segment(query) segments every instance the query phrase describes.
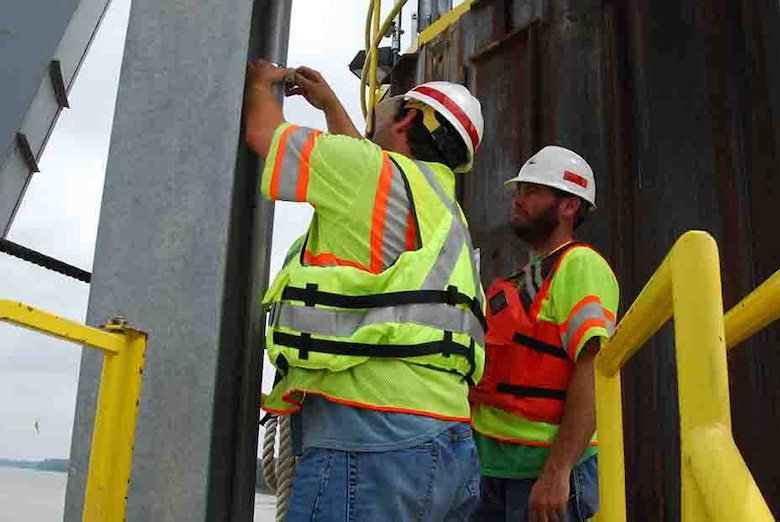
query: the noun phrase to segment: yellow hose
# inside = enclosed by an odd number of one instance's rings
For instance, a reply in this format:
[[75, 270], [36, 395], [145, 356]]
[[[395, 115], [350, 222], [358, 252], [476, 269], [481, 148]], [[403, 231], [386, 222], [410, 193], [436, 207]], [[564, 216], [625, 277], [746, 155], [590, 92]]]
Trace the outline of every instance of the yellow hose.
[[373, 12], [376, 0], [369, 0], [369, 4], [367, 16], [366, 20], [365, 33], [365, 49], [367, 53], [371, 45], [371, 24], [373, 17]]
[[[378, 54], [376, 44], [371, 49], [370, 59], [367, 53], [367, 60], [369, 63], [369, 96], [368, 109], [366, 117], [366, 135], [371, 134], [373, 127], [373, 115], [376, 102], [376, 73], [378, 62]], [[373, 27], [374, 35], [380, 35], [379, 31], [380, 21], [380, 14], [381, 1], [377, 1], [374, 7], [373, 14]], [[364, 64], [364, 69], [366, 68]]]
[[364, 66], [361, 71], [360, 84], [360, 105], [364, 119], [367, 115], [367, 111], [366, 96], [365, 97], [367, 70], [365, 66], [367, 62], [371, 45], [371, 24], [376, 0], [369, 0], [369, 4], [366, 21], [365, 32], [365, 57]]
[[[381, 9], [381, 0], [370, 0], [370, 2], [366, 25], [366, 56], [361, 74], [360, 87], [360, 93], [361, 107], [363, 114], [367, 119], [367, 126], [370, 125], [368, 119], [370, 115], [366, 102], [365, 91], [366, 85], [370, 79], [367, 77], [372, 63], [376, 67], [376, 61], [375, 56], [379, 55], [375, 51], [378, 47], [393, 21], [408, 0], [397, 0], [393, 8], [390, 12], [381, 26], [377, 27], [378, 20]], [[372, 114], [375, 101], [375, 94], [376, 68], [372, 75], [374, 79], [374, 88], [370, 89], [371, 97], [371, 105], [370, 109]], [[375, 32], [371, 40], [371, 22], [374, 22]]]

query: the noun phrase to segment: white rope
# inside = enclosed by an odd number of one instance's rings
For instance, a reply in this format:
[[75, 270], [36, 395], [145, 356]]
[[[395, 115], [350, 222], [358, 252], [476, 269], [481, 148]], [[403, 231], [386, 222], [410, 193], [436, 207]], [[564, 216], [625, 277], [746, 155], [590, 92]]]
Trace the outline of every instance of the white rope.
[[276, 461], [274, 453], [275, 451], [275, 443], [278, 420], [276, 415], [269, 417], [264, 427], [264, 436], [262, 452], [262, 470], [264, 481], [269, 488], [271, 493], [275, 494], [277, 490], [277, 479], [275, 471]]
[[292, 447], [291, 426], [290, 415], [283, 415], [279, 422], [280, 436], [280, 445], [279, 456], [276, 463], [277, 493], [277, 509], [276, 522], [283, 522], [287, 511], [292, 490], [295, 462]]
[[[262, 456], [262, 470], [264, 479], [270, 490], [276, 494], [276, 522], [284, 522], [292, 490], [295, 461], [292, 449], [291, 426], [289, 414], [280, 417], [271, 416], [265, 426]], [[277, 426], [279, 430], [279, 457], [274, 457], [275, 450]]]

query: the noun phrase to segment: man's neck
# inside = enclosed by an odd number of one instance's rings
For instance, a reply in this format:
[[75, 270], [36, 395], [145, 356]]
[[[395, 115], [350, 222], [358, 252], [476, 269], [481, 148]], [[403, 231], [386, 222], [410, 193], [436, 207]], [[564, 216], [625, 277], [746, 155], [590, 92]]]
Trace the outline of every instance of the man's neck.
[[531, 245], [530, 255], [532, 260], [539, 257], [545, 257], [559, 248], [563, 245], [568, 243], [574, 240], [573, 233], [558, 229], [544, 240]]

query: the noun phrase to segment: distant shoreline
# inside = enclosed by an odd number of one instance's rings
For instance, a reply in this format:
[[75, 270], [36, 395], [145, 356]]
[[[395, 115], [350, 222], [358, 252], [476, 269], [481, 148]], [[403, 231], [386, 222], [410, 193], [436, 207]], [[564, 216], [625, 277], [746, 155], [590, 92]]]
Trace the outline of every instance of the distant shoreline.
[[[67, 472], [69, 465], [69, 459], [47, 459], [34, 461], [32, 460], [22, 460], [6, 459], [0, 458], [0, 468], [7, 468], [28, 469], [38, 471]], [[261, 462], [258, 458], [257, 465], [257, 471], [255, 488], [257, 492], [271, 494], [270, 490], [263, 480], [261, 469]]]
[[39, 471], [68, 472], [69, 460], [67, 459], [47, 459], [35, 461], [27, 460], [0, 459], [0, 467], [24, 469], [29, 469]]

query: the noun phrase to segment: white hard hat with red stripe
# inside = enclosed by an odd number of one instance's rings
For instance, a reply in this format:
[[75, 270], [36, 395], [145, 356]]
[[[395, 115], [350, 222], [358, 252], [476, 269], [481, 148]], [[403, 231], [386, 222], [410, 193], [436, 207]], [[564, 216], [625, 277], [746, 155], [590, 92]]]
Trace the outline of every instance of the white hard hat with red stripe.
[[432, 107], [446, 119], [455, 129], [461, 137], [468, 150], [468, 159], [466, 164], [456, 167], [455, 172], [469, 172], [473, 165], [474, 154], [480, 143], [483, 135], [484, 125], [480, 102], [462, 85], [444, 81], [433, 81], [416, 86], [404, 95], [404, 100], [414, 99]]
[[575, 152], [560, 146], [546, 146], [529, 159], [525, 163], [516, 177], [506, 181], [505, 185], [516, 184], [520, 182], [526, 182], [553, 187], [581, 198], [591, 204], [591, 210], [595, 209], [595, 201], [596, 189], [593, 171], [587, 162]]
[[444, 81], [432, 81], [417, 86], [403, 95], [396, 96], [380, 104], [377, 108], [377, 122], [381, 119], [394, 116], [394, 112], [401, 101], [416, 100], [431, 107], [448, 121], [461, 137], [468, 151], [468, 157], [467, 162], [452, 169], [456, 172], [467, 172], [472, 169], [474, 154], [483, 138], [484, 124], [480, 102], [462, 85]]

